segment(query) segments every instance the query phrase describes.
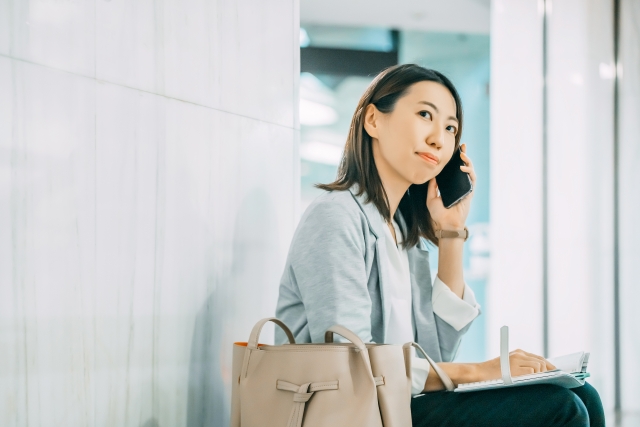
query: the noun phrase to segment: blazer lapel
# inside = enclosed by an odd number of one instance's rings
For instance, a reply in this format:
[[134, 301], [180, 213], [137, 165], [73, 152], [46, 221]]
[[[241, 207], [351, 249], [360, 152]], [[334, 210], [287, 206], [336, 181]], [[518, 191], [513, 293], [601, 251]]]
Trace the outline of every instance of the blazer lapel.
[[426, 349], [428, 348], [429, 354], [435, 361], [439, 362], [443, 361], [438, 334], [432, 333], [438, 329], [433, 311], [431, 295], [432, 291], [432, 282], [429, 261], [429, 254], [425, 239], [421, 239], [419, 244], [408, 251], [411, 274], [412, 296], [413, 315], [415, 340]]
[[354, 184], [349, 190], [365, 215], [367, 219], [371, 233], [376, 237], [376, 259], [378, 270], [380, 293], [382, 296], [381, 304], [383, 312], [383, 328], [382, 335], [386, 342], [386, 333], [388, 329], [388, 324], [390, 316], [389, 294], [389, 274], [386, 263], [380, 261], [383, 259], [388, 259], [385, 243], [380, 240], [383, 236], [385, 224], [382, 217], [377, 208], [373, 203], [366, 203], [366, 192], [359, 196], [357, 195], [359, 188], [358, 184]]

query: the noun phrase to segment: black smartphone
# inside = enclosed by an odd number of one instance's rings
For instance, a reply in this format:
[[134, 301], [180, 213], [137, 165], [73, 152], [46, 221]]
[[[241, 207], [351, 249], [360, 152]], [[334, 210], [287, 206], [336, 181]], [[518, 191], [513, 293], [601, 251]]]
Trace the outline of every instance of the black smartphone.
[[472, 191], [473, 187], [469, 174], [459, 169], [465, 164], [460, 156], [461, 150], [459, 147], [454, 153], [450, 160], [436, 177], [436, 181], [445, 208], [450, 208], [461, 200]]

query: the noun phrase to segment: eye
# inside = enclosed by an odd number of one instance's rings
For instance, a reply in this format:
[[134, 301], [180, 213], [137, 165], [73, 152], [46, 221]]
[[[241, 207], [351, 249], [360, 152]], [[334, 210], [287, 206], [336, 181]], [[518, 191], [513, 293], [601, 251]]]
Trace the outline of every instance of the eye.
[[[430, 118], [432, 117], [430, 112], [426, 110], [422, 110], [424, 111], [420, 111], [419, 113], [422, 117], [426, 118]], [[425, 115], [422, 114], [425, 113]]]
[[455, 126], [451, 125], [448, 125], [446, 129], [450, 132], [454, 134], [455, 136], [457, 133], [457, 128]]

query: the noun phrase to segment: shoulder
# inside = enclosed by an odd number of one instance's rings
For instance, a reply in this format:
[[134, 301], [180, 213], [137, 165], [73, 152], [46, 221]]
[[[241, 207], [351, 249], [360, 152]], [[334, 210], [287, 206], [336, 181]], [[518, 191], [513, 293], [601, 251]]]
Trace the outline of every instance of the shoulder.
[[333, 191], [323, 193], [314, 200], [305, 211], [300, 222], [301, 224], [311, 222], [316, 224], [329, 226], [332, 228], [360, 226], [365, 217], [358, 203], [353, 196], [350, 191]]
[[312, 242], [316, 245], [325, 242], [329, 245], [335, 244], [339, 240], [348, 241], [359, 246], [363, 245], [368, 232], [367, 219], [364, 213], [350, 191], [334, 191], [321, 194], [306, 209], [299, 223], [293, 241], [302, 242]]

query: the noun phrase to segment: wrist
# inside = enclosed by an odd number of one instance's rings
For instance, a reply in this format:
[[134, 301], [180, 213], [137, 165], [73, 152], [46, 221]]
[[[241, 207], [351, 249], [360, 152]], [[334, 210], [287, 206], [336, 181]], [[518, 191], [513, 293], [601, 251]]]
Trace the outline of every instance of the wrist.
[[442, 364], [447, 365], [451, 368], [446, 370], [449, 376], [455, 385], [466, 383], [475, 382], [480, 381], [480, 373], [481, 371], [479, 363], [453, 363], [449, 364]]
[[438, 230], [460, 230], [465, 228], [465, 223], [463, 222], [461, 223], [446, 223], [440, 224], [436, 223], [435, 225], [435, 229]]
[[463, 375], [461, 379], [457, 384], [464, 383], [468, 383], [473, 382], [482, 381], [481, 374], [482, 370], [479, 363], [470, 363], [465, 365], [466, 369], [464, 371]]
[[454, 238], [462, 238], [464, 243], [468, 240], [469, 236], [469, 231], [467, 227], [460, 229], [443, 229], [435, 230], [435, 235], [438, 239], [439, 244], [443, 240], [458, 240]]
[[472, 366], [470, 376], [470, 381], [468, 382], [474, 382], [483, 381], [489, 379], [487, 375], [486, 376], [485, 362], [481, 362], [479, 363], [475, 363], [471, 364]]

